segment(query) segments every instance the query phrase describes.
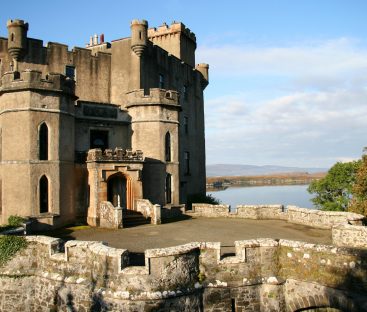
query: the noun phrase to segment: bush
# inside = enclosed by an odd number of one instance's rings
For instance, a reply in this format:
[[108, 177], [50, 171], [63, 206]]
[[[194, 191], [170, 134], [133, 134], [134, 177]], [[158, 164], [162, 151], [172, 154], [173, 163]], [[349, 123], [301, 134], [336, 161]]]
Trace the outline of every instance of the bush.
[[212, 194], [206, 194], [208, 195], [197, 193], [199, 194], [193, 194], [189, 196], [188, 195], [187, 204], [187, 209], [191, 209], [193, 203], [204, 203], [216, 205], [221, 203], [219, 199], [215, 198]]
[[25, 248], [28, 244], [25, 238], [24, 237], [8, 235], [3, 235], [5, 236], [0, 236], [0, 267], [2, 266], [12, 258], [19, 251]]
[[8, 225], [12, 227], [18, 227], [22, 225], [22, 224], [26, 219], [22, 217], [15, 215], [13, 215], [8, 218]]

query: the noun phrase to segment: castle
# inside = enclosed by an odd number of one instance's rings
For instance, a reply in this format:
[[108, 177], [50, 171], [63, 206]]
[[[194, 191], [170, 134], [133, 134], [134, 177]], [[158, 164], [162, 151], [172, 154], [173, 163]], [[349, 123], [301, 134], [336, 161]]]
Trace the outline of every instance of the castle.
[[66, 45], [50, 42], [44, 47], [42, 40], [27, 38], [28, 24], [21, 20], [9, 20], [7, 24], [8, 38], [0, 38], [0, 161], [0, 223], [6, 223], [10, 215], [30, 216], [44, 224], [58, 226], [80, 219], [86, 219], [90, 225], [100, 226], [102, 216], [101, 207], [106, 207], [112, 211], [116, 207], [137, 211], [138, 201], [143, 199], [169, 209], [186, 203], [188, 198], [195, 194], [205, 194], [205, 150], [203, 92], [208, 83], [208, 64], [195, 65], [196, 37], [183, 23], [164, 24], [158, 28], [149, 28], [146, 21], [132, 20], [131, 25], [131, 37], [105, 42], [104, 35], [91, 37], [85, 48], [73, 48], [70, 52]]

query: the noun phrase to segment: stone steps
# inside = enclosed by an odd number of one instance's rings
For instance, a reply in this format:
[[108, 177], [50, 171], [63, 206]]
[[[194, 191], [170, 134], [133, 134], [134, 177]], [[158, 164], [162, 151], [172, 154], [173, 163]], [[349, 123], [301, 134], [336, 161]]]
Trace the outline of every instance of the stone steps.
[[150, 218], [145, 218], [142, 213], [135, 211], [129, 210], [125, 210], [127, 211], [123, 211], [123, 226], [124, 228], [129, 227], [133, 227], [141, 225], [150, 224]]

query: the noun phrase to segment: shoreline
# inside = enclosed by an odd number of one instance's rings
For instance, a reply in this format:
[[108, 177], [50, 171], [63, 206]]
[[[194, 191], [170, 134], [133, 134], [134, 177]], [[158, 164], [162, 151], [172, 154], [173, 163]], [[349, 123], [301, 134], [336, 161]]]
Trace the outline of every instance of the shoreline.
[[270, 186], [305, 185], [310, 184], [312, 181], [322, 179], [326, 174], [324, 171], [319, 173], [281, 173], [269, 175], [253, 176], [234, 176], [212, 177], [207, 177], [206, 182], [206, 190], [212, 190], [221, 189], [231, 187], [241, 187], [264, 186]]

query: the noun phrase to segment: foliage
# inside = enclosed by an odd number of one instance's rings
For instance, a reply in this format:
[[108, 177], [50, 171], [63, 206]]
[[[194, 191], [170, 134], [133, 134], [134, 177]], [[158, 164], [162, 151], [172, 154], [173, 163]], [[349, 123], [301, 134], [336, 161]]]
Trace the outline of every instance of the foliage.
[[367, 216], [367, 154], [362, 156], [361, 164], [356, 174], [356, 179], [352, 189], [353, 195], [353, 199], [350, 206], [348, 207], [348, 211], [358, 213]]
[[311, 182], [308, 188], [308, 192], [316, 194], [312, 201], [316, 207], [322, 210], [341, 211], [346, 211], [352, 196], [352, 190], [356, 177], [356, 173], [362, 161], [354, 161], [345, 163], [338, 162], [330, 169], [324, 178]]
[[0, 236], [0, 267], [2, 266], [8, 261], [19, 251], [23, 249], [27, 246], [27, 242], [25, 238], [24, 237], [9, 235], [2, 235], [4, 236]]
[[189, 196], [188, 195], [187, 204], [188, 209], [191, 209], [192, 205], [192, 203], [204, 203], [216, 205], [216, 204], [220, 204], [220, 200], [216, 198], [211, 194], [204, 195], [199, 193], [195, 194], [193, 194]]
[[18, 227], [22, 225], [22, 224], [25, 220], [26, 219], [17, 215], [11, 215], [8, 219], [8, 225], [12, 227]]

